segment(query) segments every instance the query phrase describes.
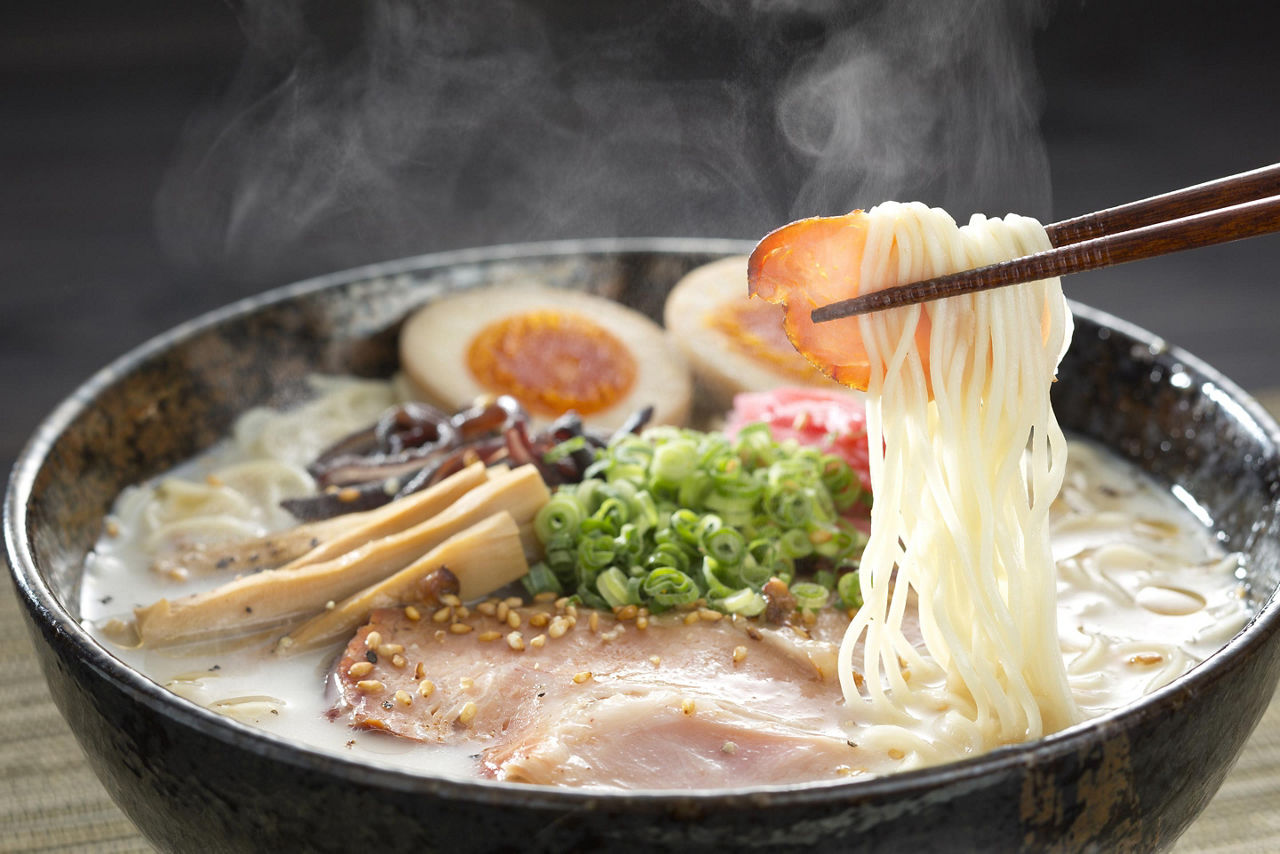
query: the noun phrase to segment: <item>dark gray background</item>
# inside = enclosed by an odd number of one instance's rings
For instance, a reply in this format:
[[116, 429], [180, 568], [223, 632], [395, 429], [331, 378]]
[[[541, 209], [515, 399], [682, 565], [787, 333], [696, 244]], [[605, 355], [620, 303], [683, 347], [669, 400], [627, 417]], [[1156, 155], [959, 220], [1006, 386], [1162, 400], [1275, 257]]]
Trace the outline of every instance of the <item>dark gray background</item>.
[[[0, 464], [5, 472], [39, 419], [94, 370], [147, 338], [197, 313], [299, 277], [387, 257], [511, 239], [512, 235], [426, 222], [405, 237], [291, 245], [287, 255], [246, 270], [205, 256], [180, 260], [161, 248], [156, 226], [156, 197], [187, 123], [228, 91], [245, 47], [237, 3], [189, 0], [182, 2], [75, 3], [6, 3], [0, 19], [0, 385]], [[1061, 218], [1280, 160], [1280, 62], [1274, 17], [1266, 3], [1107, 3], [1074, 1], [1055, 4], [1033, 43], [1043, 86], [1042, 119], [1052, 177], [1054, 218]], [[1280, 237], [1274, 236], [1071, 278], [1068, 296], [1121, 315], [1193, 351], [1247, 387], [1280, 385], [1277, 379]], [[635, 18], [639, 6], [666, 14], [652, 58], [668, 76], [715, 73], [749, 36], [687, 4], [617, 4], [617, 15]], [[606, 4], [528, 1], [569, 39], [610, 26]], [[315, 29], [339, 49], [359, 28], [359, 2], [317, 4]], [[477, 211], [502, 202], [484, 193], [485, 174], [477, 174], [469, 202]], [[799, 25], [779, 45], [816, 38], [819, 31]], [[777, 54], [756, 67], [763, 80], [786, 61]], [[745, 221], [766, 228], [778, 215], [763, 210]], [[724, 236], [757, 237], [760, 232], [740, 226]], [[618, 226], [618, 233], [660, 233]]]

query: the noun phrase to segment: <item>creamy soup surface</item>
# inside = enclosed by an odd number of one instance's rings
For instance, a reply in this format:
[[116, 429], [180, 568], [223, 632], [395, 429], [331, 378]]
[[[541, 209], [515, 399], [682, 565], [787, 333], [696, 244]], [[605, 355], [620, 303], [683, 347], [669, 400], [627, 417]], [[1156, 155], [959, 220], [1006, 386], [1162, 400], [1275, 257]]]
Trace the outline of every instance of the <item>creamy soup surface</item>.
[[[182, 576], [151, 569], [154, 553], [172, 538], [231, 539], [258, 535], [293, 524], [277, 501], [314, 488], [302, 465], [330, 441], [370, 421], [397, 396], [389, 383], [328, 378], [317, 381], [318, 398], [291, 412], [253, 411], [241, 419], [232, 438], [154, 482], [128, 489], [118, 498], [103, 535], [88, 558], [80, 607], [86, 627], [121, 660], [187, 700], [294, 741], [372, 764], [449, 777], [472, 778], [481, 772], [475, 745], [438, 746], [355, 729], [329, 715], [338, 697], [330, 674], [341, 645], [285, 657], [273, 654], [271, 640], [176, 650], [131, 648], [116, 642], [116, 620], [127, 620], [134, 607], [211, 588], [227, 579], [227, 575]], [[1088, 442], [1072, 441], [1066, 482], [1053, 509], [1052, 546], [1058, 569], [1059, 640], [1073, 695], [1087, 718], [1124, 705], [1180, 676], [1222, 646], [1249, 618], [1239, 557], [1225, 552], [1203, 521], [1203, 510], [1184, 505], [1131, 466]], [[877, 774], [893, 770], [891, 763], [871, 764], [860, 770]], [[832, 729], [840, 724], [838, 698], [828, 712]]]

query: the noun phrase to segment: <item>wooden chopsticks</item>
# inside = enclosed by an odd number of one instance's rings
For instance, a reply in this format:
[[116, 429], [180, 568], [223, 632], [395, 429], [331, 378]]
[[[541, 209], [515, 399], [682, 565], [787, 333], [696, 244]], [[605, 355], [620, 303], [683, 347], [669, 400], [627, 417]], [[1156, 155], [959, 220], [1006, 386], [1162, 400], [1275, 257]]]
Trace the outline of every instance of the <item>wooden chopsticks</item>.
[[879, 291], [819, 307], [810, 315], [815, 323], [1104, 267], [1280, 231], [1280, 163], [1045, 226], [1054, 249], [1004, 262]]

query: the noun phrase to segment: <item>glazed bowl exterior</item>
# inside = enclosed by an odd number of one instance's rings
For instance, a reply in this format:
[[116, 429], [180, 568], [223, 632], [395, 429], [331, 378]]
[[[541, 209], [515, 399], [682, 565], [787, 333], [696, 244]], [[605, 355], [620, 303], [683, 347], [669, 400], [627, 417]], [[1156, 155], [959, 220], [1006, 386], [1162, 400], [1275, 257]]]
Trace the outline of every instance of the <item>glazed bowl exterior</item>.
[[867, 781], [773, 788], [609, 793], [439, 779], [363, 764], [294, 744], [184, 701], [124, 665], [79, 625], [79, 575], [111, 503], [122, 487], [158, 474], [214, 443], [247, 407], [294, 400], [312, 371], [388, 376], [397, 368], [395, 334], [406, 311], [450, 291], [493, 283], [532, 281], [602, 293], [658, 318], [669, 287], [698, 264], [751, 249], [740, 241], [692, 240], [591, 241], [500, 247], [419, 257], [311, 280], [243, 301], [185, 324], [129, 353], [91, 378], [43, 423], [15, 467], [3, 507], [8, 561], [52, 695], [109, 792], [154, 845], [173, 851], [335, 850], [770, 850], [1156, 850], [1170, 846], [1214, 794], [1270, 700], [1280, 674], [1280, 513], [1280, 454], [1276, 424], [1251, 398], [1203, 363], [1122, 321], [1076, 305], [1076, 336], [1053, 393], [1063, 429], [1102, 443], [1194, 500], [1212, 520], [1226, 547], [1245, 553], [1253, 620], [1223, 650], [1185, 676], [1129, 707], [1038, 741], [949, 765]]

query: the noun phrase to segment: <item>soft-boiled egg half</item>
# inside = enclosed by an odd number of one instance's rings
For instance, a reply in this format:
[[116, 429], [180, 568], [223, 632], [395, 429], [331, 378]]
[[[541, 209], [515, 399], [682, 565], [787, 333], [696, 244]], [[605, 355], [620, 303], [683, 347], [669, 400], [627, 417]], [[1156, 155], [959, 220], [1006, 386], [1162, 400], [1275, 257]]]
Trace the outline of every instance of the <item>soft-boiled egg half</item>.
[[414, 313], [406, 322], [400, 337], [401, 365], [413, 388], [426, 400], [453, 411], [469, 404], [480, 395], [508, 394], [518, 399], [534, 418], [546, 421], [573, 409], [587, 425], [607, 430], [616, 429], [635, 411], [651, 404], [654, 408], [652, 423], [683, 424], [689, 414], [693, 386], [685, 358], [671, 347], [661, 327], [643, 315], [606, 298], [582, 292], [531, 284], [497, 286], [470, 290], [435, 301]]
[[807, 386], [843, 388], [823, 374], [794, 349], [783, 330], [783, 307], [748, 297], [746, 256], [724, 258], [693, 270], [678, 282], [665, 303], [664, 318], [670, 340], [685, 354], [699, 384], [711, 398], [710, 403], [721, 410], [729, 407], [738, 392], [762, 392], [781, 386]]

